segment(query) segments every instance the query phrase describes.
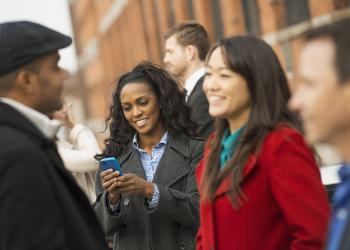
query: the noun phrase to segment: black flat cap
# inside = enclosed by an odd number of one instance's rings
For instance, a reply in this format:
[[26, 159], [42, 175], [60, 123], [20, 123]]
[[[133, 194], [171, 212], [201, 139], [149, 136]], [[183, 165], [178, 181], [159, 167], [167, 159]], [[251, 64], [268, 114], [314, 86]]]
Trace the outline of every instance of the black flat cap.
[[70, 37], [39, 24], [27, 21], [18, 21], [12, 22], [0, 23], [0, 76], [5, 75], [34, 60], [44, 55], [66, 47], [72, 43], [72, 39]]

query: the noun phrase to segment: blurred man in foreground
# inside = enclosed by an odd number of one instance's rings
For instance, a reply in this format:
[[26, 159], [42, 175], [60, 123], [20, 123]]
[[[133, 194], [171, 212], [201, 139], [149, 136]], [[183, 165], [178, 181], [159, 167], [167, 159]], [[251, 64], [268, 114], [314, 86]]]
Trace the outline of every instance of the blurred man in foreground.
[[334, 211], [329, 231], [327, 250], [346, 249], [350, 249], [350, 239], [349, 235], [350, 231], [350, 166], [350, 34], [349, 30], [350, 24], [350, 18], [336, 23], [318, 28], [311, 31], [305, 36], [305, 43], [302, 49], [300, 62], [299, 75], [300, 79], [298, 83], [294, 94], [290, 102], [290, 107], [300, 113], [303, 120], [307, 138], [310, 143], [325, 143], [330, 144], [335, 147], [342, 157], [345, 163], [339, 172], [340, 177], [342, 182], [339, 185], [333, 196], [333, 201]]
[[54, 140], [58, 127], [58, 123], [49, 119], [46, 115], [62, 107], [61, 94], [64, 80], [68, 77], [67, 72], [58, 66], [59, 57], [58, 50], [69, 46], [72, 42], [71, 38], [41, 25], [35, 23], [22, 21], [21, 22], [0, 23], [0, 184], [0, 248], [5, 250], [32, 250], [107, 249], [104, 239], [104, 235], [86, 197], [65, 168], [62, 161], [57, 152]]

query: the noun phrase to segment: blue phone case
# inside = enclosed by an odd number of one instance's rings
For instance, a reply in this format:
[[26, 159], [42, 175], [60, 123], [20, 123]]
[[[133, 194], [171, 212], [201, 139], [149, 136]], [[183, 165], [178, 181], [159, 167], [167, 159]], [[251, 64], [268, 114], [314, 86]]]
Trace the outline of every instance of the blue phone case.
[[119, 171], [120, 176], [124, 175], [123, 174], [121, 170], [121, 169], [120, 165], [115, 157], [107, 157], [109, 158], [105, 158], [101, 160], [100, 161], [100, 166], [102, 171], [104, 171], [108, 169], [113, 169], [113, 171]]

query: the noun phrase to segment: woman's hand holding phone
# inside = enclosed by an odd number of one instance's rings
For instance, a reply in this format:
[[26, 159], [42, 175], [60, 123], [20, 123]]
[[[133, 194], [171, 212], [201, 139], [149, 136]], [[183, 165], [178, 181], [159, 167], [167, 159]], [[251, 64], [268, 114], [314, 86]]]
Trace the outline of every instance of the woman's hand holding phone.
[[119, 176], [119, 171], [113, 171], [112, 169], [108, 169], [106, 170], [101, 172], [100, 176], [101, 178], [103, 188], [107, 191], [109, 200], [112, 205], [116, 204], [120, 200], [121, 192], [118, 190], [117, 179]]
[[110, 200], [111, 204], [116, 204], [120, 200], [120, 196], [122, 193], [142, 195], [149, 199], [152, 199], [154, 191], [154, 184], [143, 179], [134, 174], [130, 173], [120, 176], [118, 171], [114, 171], [111, 169], [107, 169], [109, 170], [102, 171], [101, 174], [102, 185], [107, 192]]
[[152, 199], [154, 191], [154, 184], [134, 174], [130, 173], [118, 177], [116, 181], [116, 186], [118, 190], [119, 193], [123, 193], [135, 195], [142, 195], [146, 197], [148, 199]]

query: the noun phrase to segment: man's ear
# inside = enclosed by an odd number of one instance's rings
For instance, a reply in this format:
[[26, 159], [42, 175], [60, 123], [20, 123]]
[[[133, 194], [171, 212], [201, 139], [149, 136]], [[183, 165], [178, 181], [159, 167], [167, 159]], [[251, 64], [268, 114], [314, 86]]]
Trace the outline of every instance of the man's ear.
[[29, 70], [21, 70], [17, 75], [15, 82], [15, 87], [23, 93], [27, 94], [32, 95], [37, 92], [38, 88], [39, 88], [38, 79], [37, 73], [34, 72]]
[[350, 80], [346, 80], [348, 81], [342, 83], [338, 82], [336, 84], [340, 85], [338, 86], [339, 88], [341, 99], [346, 107], [348, 114], [350, 114]]
[[195, 46], [191, 45], [188, 45], [185, 49], [186, 57], [188, 61], [192, 61], [196, 58], [197, 54], [197, 50]]

